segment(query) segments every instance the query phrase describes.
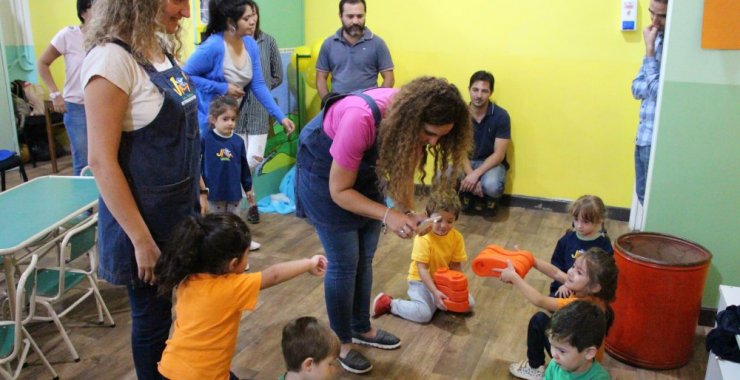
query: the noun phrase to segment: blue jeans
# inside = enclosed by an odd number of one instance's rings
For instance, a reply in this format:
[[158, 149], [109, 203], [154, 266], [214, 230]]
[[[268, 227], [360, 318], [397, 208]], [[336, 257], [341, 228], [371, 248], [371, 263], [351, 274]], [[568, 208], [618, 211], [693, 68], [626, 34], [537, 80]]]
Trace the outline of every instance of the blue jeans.
[[347, 231], [338, 231], [331, 229], [315, 227], [326, 254], [328, 266], [324, 282], [325, 300], [331, 328], [338, 336], [342, 343], [352, 343], [352, 332], [363, 333], [370, 331], [370, 299], [372, 287], [372, 263], [379, 238], [381, 223], [377, 221], [369, 221], [358, 229]]
[[[485, 196], [492, 198], [498, 198], [502, 195], [504, 188], [506, 172], [506, 168], [501, 163], [485, 172], [479, 179]], [[471, 167], [474, 169], [478, 168], [484, 161], [475, 160], [471, 162]]]
[[641, 204], [644, 204], [644, 196], [646, 188], [646, 182], [650, 156], [651, 146], [636, 146], [634, 156], [635, 164], [636, 186], [635, 188], [638, 199]]
[[133, 357], [136, 372], [138, 380], [152, 380], [165, 378], [158, 372], [157, 364], [160, 360], [168, 337], [172, 321], [171, 314], [172, 303], [170, 297], [161, 297], [156, 294], [157, 287], [146, 285], [128, 285], [128, 293], [131, 310], [132, 320], [131, 341]]
[[64, 113], [63, 120], [71, 144], [73, 163], [73, 171], [74, 175], [79, 175], [81, 171], [88, 164], [88, 145], [87, 138], [86, 117], [84, 105], [75, 103], [65, 102], [66, 112]]

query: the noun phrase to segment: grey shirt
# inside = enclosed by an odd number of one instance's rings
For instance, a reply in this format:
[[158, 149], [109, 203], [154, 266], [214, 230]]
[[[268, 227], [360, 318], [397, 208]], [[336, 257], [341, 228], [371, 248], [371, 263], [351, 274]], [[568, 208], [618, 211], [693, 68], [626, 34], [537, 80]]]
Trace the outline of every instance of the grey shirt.
[[384, 41], [372, 33], [369, 28], [365, 28], [363, 37], [354, 45], [349, 44], [342, 35], [341, 27], [335, 34], [327, 38], [322, 45], [316, 65], [317, 71], [328, 72], [332, 73], [331, 86], [331, 92], [344, 93], [373, 87], [377, 87], [377, 78], [379, 73], [393, 69], [393, 62], [389, 51]]

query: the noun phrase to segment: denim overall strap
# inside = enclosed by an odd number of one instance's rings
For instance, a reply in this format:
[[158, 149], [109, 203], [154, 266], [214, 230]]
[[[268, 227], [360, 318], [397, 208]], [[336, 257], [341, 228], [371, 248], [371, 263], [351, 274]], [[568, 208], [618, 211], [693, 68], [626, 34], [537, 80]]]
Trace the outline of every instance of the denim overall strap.
[[[329, 175], [333, 159], [329, 152], [332, 142], [322, 128], [323, 120], [326, 110], [338, 101], [347, 96], [359, 96], [365, 100], [373, 114], [376, 128], [380, 128], [381, 113], [377, 103], [367, 94], [359, 92], [338, 96], [328, 100], [324, 109], [313, 119], [306, 126], [301, 132], [297, 157], [295, 182], [296, 216], [306, 218], [312, 225], [339, 231], [345, 231], [359, 228], [372, 219], [355, 214], [340, 207], [331, 198], [329, 187]], [[353, 188], [370, 199], [379, 202], [383, 201], [375, 166], [378, 156], [377, 143], [364, 153], [363, 158], [358, 169], [357, 178]]]
[[[198, 198], [200, 147], [196, 97], [193, 85], [171, 56], [167, 55], [173, 67], [159, 73], [151, 64], [142, 64], [151, 81], [165, 97], [157, 116], [147, 125], [131, 132], [122, 132], [118, 156], [118, 160], [138, 208], [158, 247], [163, 251], [170, 234], [176, 225], [190, 215], [194, 215], [199, 211]], [[101, 196], [99, 204], [99, 226], [100, 276], [115, 285], [139, 284], [133, 245], [129, 238], [112, 215]], [[120, 41], [112, 41], [127, 49], [130, 53], [130, 48]]]

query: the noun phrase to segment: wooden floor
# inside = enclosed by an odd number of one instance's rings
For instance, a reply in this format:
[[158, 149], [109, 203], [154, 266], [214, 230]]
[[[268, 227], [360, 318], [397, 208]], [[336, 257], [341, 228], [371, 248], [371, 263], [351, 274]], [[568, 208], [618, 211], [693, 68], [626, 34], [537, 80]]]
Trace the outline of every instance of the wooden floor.
[[[508, 363], [525, 358], [527, 320], [537, 310], [509, 286], [494, 279], [477, 277], [467, 268], [467, 274], [477, 307], [472, 315], [462, 316], [439, 312], [429, 325], [419, 325], [386, 315], [372, 322], [376, 325], [397, 334], [403, 341], [401, 349], [389, 351], [360, 347], [361, 351], [373, 361], [375, 368], [370, 374], [363, 376], [341, 373], [340, 379], [510, 379]], [[31, 325], [29, 330], [63, 379], [134, 379], [129, 343], [130, 317], [125, 290], [102, 283], [102, 293], [117, 323], [115, 328], [97, 326], [91, 322], [96, 316], [92, 301], [63, 319], [82, 361], [74, 363], [52, 324]], [[305, 275], [263, 292], [255, 311], [244, 315], [240, 328], [237, 351], [232, 364], [233, 371], [242, 379], [276, 379], [284, 368], [280, 348], [281, 329], [286, 322], [298, 316], [312, 315], [327, 322], [321, 279]], [[463, 215], [455, 225], [464, 235], [470, 259], [487, 244], [493, 243], [511, 248], [516, 244], [543, 259], [549, 259], [556, 242], [571, 221], [565, 214], [518, 208], [502, 208], [494, 219]], [[274, 263], [321, 253], [322, 249], [314, 232], [305, 222], [294, 217], [262, 214], [262, 223], [252, 227], [255, 239], [263, 244], [262, 249], [249, 255], [252, 270], [257, 271]], [[373, 295], [382, 290], [395, 296], [404, 296], [407, 288], [406, 277], [412, 243], [390, 235], [382, 236], [375, 258]], [[614, 379], [703, 379], [708, 355], [703, 348], [707, 329], [698, 326], [691, 362], [681, 369], [665, 371], [642, 370], [619, 362], [607, 356], [603, 363]], [[39, 379], [51, 377], [33, 353], [20, 378]], [[534, 270], [527, 277], [527, 281], [545, 293], [550, 281]], [[627, 223], [607, 221], [607, 229], [613, 238], [628, 231]], [[32, 177], [50, 174], [49, 163], [29, 171]], [[69, 156], [60, 161], [61, 174], [71, 173]], [[9, 184], [17, 184], [17, 173], [9, 173]]]

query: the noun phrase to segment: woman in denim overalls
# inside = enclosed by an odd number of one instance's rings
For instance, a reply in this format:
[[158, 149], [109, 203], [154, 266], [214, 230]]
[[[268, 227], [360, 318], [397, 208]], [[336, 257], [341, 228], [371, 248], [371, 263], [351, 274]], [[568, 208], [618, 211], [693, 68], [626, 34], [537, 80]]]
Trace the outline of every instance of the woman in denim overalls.
[[[404, 86], [400, 91], [391, 89], [372, 89], [330, 99], [322, 112], [301, 131], [296, 167], [296, 216], [304, 217], [313, 225], [324, 248], [329, 263], [325, 280], [325, 298], [331, 326], [342, 342], [340, 361], [345, 369], [356, 374], [372, 370], [372, 364], [358, 351], [351, 349], [352, 342], [385, 349], [394, 349], [400, 346], [400, 339], [389, 333], [371, 326], [369, 309], [372, 284], [372, 262], [381, 230], [389, 229], [401, 238], [411, 238], [417, 230], [417, 223], [424, 218], [414, 214], [414, 178], [417, 169], [424, 167], [428, 156], [433, 157], [435, 171], [432, 191], [454, 191], [458, 174], [462, 172], [462, 164], [472, 144], [468, 109], [456, 87], [443, 79], [421, 77]], [[395, 201], [395, 208], [386, 207], [383, 192]]]
[[[132, 351], [138, 379], [161, 379], [157, 368], [171, 325], [171, 296], [158, 296], [156, 292], [154, 266], [174, 226], [198, 210], [199, 162], [200, 151], [196, 100], [193, 85], [183, 74], [167, 47], [179, 46], [179, 20], [190, 15], [189, 0], [96, 0], [87, 41], [91, 48], [84, 62], [82, 72], [89, 136], [89, 161], [100, 190], [99, 231], [100, 277], [113, 284], [127, 286], [132, 314]], [[157, 37], [157, 32], [166, 32], [172, 40], [166, 42]]]

